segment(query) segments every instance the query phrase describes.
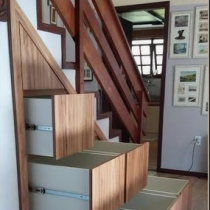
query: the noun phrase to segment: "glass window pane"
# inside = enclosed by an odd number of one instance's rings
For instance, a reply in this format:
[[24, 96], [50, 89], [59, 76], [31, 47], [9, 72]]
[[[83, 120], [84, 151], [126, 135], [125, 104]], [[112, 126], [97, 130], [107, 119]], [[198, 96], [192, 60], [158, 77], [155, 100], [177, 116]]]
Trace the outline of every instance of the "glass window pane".
[[150, 66], [142, 66], [143, 74], [146, 75], [150, 74], [151, 73], [150, 70]]
[[140, 55], [140, 51], [139, 46], [133, 46], [132, 49], [132, 54], [135, 55]]
[[147, 65], [151, 63], [151, 61], [150, 56], [142, 56], [142, 63], [143, 65]]
[[138, 66], [138, 68], [141, 75], [142, 73], [141, 66]]
[[162, 64], [163, 60], [163, 56], [159, 56], [155, 57], [157, 58], [157, 64]]
[[163, 45], [157, 45], [156, 48], [156, 54], [163, 54]]
[[144, 55], [149, 55], [150, 53], [150, 46], [141, 46], [141, 54]]
[[162, 66], [157, 66], [157, 74], [162, 74]]
[[140, 57], [141, 56], [134, 56], [134, 58], [136, 62], [137, 65], [140, 65], [141, 64]]
[[153, 42], [150, 40], [133, 40], [132, 43], [132, 45], [147, 44], [151, 44]]
[[164, 40], [162, 39], [156, 39], [152, 42], [155, 44], [159, 44], [164, 43]]

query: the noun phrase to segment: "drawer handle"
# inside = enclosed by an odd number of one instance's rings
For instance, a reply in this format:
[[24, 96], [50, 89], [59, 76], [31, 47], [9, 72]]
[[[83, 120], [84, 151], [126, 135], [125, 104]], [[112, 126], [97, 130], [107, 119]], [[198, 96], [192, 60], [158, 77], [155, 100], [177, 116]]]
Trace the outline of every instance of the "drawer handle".
[[29, 192], [37, 193], [39, 194], [43, 194], [43, 195], [45, 194], [57, 196], [63, 197], [67, 197], [81, 200], [88, 201], [89, 201], [89, 196], [79, 194], [68, 192], [59, 191], [55, 190], [47, 189], [40, 187], [31, 187], [30, 185], [29, 190]]
[[31, 131], [39, 131], [52, 132], [53, 131], [53, 127], [51, 126], [40, 125], [30, 124], [26, 124], [25, 127], [26, 130]]

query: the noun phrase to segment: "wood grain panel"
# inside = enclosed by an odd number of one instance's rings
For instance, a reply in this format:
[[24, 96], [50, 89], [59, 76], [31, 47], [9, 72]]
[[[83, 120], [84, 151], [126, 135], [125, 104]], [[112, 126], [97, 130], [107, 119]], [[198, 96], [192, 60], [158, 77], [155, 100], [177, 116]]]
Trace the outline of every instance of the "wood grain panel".
[[92, 180], [91, 187], [92, 198], [91, 199], [91, 204], [90, 209], [93, 210], [115, 210], [119, 208], [124, 202], [124, 194], [125, 172], [124, 174], [125, 166], [125, 155], [121, 155], [106, 163], [97, 167], [97, 168], [93, 169], [91, 173]]
[[134, 196], [138, 193], [145, 187], [147, 182], [148, 166], [149, 145], [149, 144], [148, 142], [143, 144], [140, 147], [128, 153], [127, 152], [126, 166], [127, 164], [126, 175], [126, 183], [125, 202], [127, 202]]
[[53, 72], [51, 68], [42, 55], [28, 34], [21, 25], [20, 27], [20, 31], [21, 53], [22, 70], [23, 84], [23, 89], [26, 90], [31, 90], [52, 89], [64, 89], [63, 85], [60, 82], [56, 76]]
[[53, 97], [53, 105], [54, 123], [53, 121], [54, 127], [54, 147], [55, 155], [56, 159], [62, 158], [89, 148], [93, 146], [94, 138], [94, 94], [76, 94], [74, 95], [57, 95]]
[[10, 23], [9, 21], [10, 49], [11, 69], [13, 98], [15, 130], [16, 148], [17, 148], [16, 153], [17, 157], [18, 177], [19, 190], [20, 210], [29, 210], [28, 193], [28, 181], [27, 158], [27, 150], [25, 132], [25, 125], [24, 108], [23, 93], [22, 84], [21, 59], [20, 50], [19, 24], [19, 20], [18, 15], [17, 6], [15, 1], [11, 0], [9, 3]]
[[3, 21], [3, 22], [7, 21], [7, 2], [9, 1], [5, 0], [0, 0], [0, 22]]
[[146, 132], [149, 133], [158, 133], [159, 127], [159, 119], [160, 107], [158, 106], [149, 106], [148, 109], [146, 127]]

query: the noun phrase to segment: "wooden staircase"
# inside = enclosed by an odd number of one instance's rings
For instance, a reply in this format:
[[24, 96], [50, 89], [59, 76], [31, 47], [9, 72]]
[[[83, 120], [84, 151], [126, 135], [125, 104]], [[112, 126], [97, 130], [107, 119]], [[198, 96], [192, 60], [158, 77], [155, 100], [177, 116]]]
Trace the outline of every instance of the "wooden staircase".
[[[43, 163], [48, 166], [53, 165], [56, 172], [59, 165], [70, 168], [87, 169], [89, 175], [92, 179], [88, 178], [90, 186], [91, 201], [88, 206], [92, 210], [101, 210], [101, 205], [106, 210], [114, 210], [127, 201], [138, 192], [146, 185], [146, 181], [148, 166], [148, 144], [140, 145], [134, 144], [132, 149], [126, 152], [125, 151], [113, 152], [107, 151], [93, 155], [90, 162], [80, 161], [84, 155], [82, 151], [88, 149], [93, 146], [93, 130], [100, 140], [106, 139], [97, 124], [92, 121], [88, 115], [83, 119], [84, 124], [82, 130], [86, 129], [90, 131], [90, 141], [86, 142], [83, 134], [88, 132], [78, 132], [82, 135], [75, 134], [70, 127], [80, 123], [73, 114], [80, 110], [85, 111], [84, 105], [91, 106], [93, 95], [89, 94], [88, 95], [78, 94], [69, 82], [59, 66], [15, 0], [10, 0], [9, 11], [10, 20], [9, 25], [11, 54], [12, 74], [15, 119], [17, 152], [20, 205], [20, 210], [30, 210], [28, 186], [30, 176], [33, 176], [33, 170], [28, 165], [28, 157], [27, 141], [25, 121], [25, 109], [24, 104], [25, 98], [53, 99], [52, 113], [53, 117], [52, 123], [53, 131], [53, 144], [54, 152], [52, 157], [42, 159], [41, 157], [35, 158], [37, 163]], [[134, 143], [140, 143], [143, 134], [146, 115], [146, 109], [149, 99], [134, 61], [128, 48], [126, 40], [121, 27], [118, 22], [114, 8], [110, 0], [98, 1], [93, 2], [103, 24], [103, 31], [88, 1], [84, 0], [76, 1], [76, 7], [75, 9], [69, 0], [52, 0], [53, 3], [60, 15], [67, 29], [74, 39], [77, 47], [77, 59], [76, 63], [77, 69], [77, 89], [82, 94], [84, 79], [83, 81], [84, 59], [88, 63], [116, 113]], [[85, 27], [89, 27], [102, 51], [103, 57], [99, 54], [88, 34]], [[119, 182], [119, 173], [126, 174], [125, 170], [132, 174], [129, 180], [127, 175], [123, 176], [119, 185], [112, 187], [112, 177]], [[104, 12], [104, 8], [110, 10], [110, 22], [106, 23], [103, 18]], [[108, 27], [113, 22], [118, 27], [116, 31], [123, 33], [121, 34], [112, 34], [112, 29]], [[112, 35], [120, 40], [118, 45], [111, 40]], [[75, 96], [79, 100], [73, 105], [71, 98]], [[75, 150], [70, 145], [80, 142]], [[112, 116], [111, 113], [106, 114], [111, 120]], [[102, 191], [106, 189], [107, 197]], [[119, 50], [127, 50], [124, 54]], [[125, 184], [127, 189], [132, 189], [125, 192]], [[82, 97], [87, 97], [86, 100], [81, 100]], [[39, 142], [36, 146], [42, 147]], [[120, 131], [112, 131], [117, 133], [120, 134]], [[40, 189], [41, 195], [44, 189]], [[42, 156], [49, 156], [43, 153]], [[122, 76], [126, 74], [126, 79]], [[91, 109], [86, 109], [92, 113]], [[32, 155], [41, 155], [36, 153]], [[62, 172], [60, 178], [62, 181]], [[100, 196], [99, 200], [96, 199]]]
[[[122, 28], [119, 21], [111, 0], [97, 1], [92, 1], [100, 21], [96, 17], [94, 11], [89, 2], [85, 0], [79, 1], [75, 8], [68, 2], [64, 0], [61, 2], [56, 0], [52, 0], [52, 2], [60, 16], [64, 24], [68, 24], [66, 27], [70, 34], [75, 38], [77, 47], [77, 89], [81, 92], [83, 92], [83, 85], [84, 81], [83, 77], [84, 65], [84, 60], [87, 62], [98, 82], [105, 93], [118, 117], [131, 138], [133, 142], [137, 143], [141, 142], [142, 135], [144, 134], [147, 104], [149, 100], [149, 97], [132, 55]], [[99, 54], [87, 32], [87, 28], [89, 28], [97, 43], [102, 55]], [[68, 21], [69, 17], [68, 18], [69, 12], [75, 19], [75, 23]]]

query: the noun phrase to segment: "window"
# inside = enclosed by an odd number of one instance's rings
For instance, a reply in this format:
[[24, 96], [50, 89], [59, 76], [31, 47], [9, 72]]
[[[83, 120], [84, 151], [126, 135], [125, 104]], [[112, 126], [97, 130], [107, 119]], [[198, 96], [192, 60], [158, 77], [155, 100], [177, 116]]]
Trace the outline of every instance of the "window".
[[132, 43], [132, 53], [133, 55], [141, 75], [151, 75], [154, 77], [160, 77], [162, 73], [163, 55], [163, 50], [164, 40], [162, 39], [147, 39], [143, 40], [138, 39], [140, 40], [133, 40]]

